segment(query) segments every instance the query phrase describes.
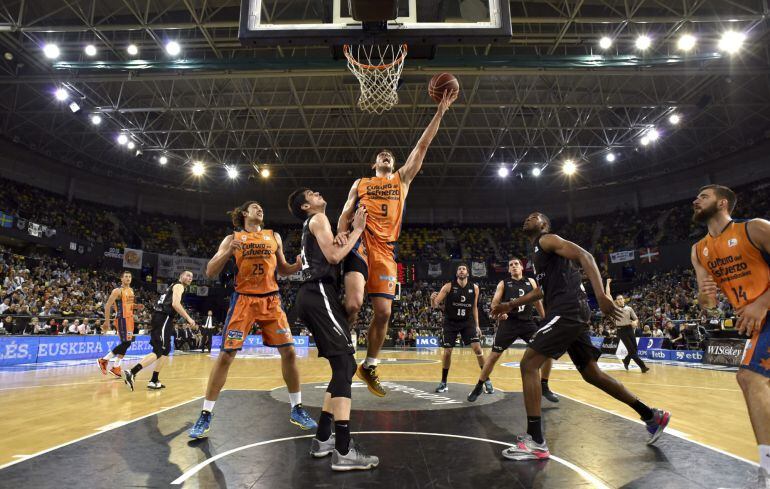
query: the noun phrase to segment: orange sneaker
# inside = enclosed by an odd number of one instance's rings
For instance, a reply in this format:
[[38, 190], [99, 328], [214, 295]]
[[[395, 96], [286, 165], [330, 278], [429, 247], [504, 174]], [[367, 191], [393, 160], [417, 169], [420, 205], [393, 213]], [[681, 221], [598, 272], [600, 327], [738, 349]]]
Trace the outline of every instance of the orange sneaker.
[[122, 373], [121, 368], [122, 367], [116, 366], [112, 368], [108, 371], [110, 372], [118, 378], [120, 378], [122, 377]]
[[98, 361], [98, 365], [102, 374], [105, 375], [107, 374], [107, 367], [109, 363], [109, 361], [101, 358], [96, 361]]

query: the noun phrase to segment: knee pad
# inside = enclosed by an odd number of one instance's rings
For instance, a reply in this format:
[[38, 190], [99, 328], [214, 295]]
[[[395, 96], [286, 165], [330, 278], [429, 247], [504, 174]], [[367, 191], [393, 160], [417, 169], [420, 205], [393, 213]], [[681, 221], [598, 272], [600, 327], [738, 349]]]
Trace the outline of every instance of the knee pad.
[[337, 397], [342, 397], [351, 398], [352, 394], [351, 386], [353, 377], [357, 367], [353, 355], [343, 355], [328, 358], [332, 369], [332, 378], [327, 388], [327, 392], [329, 392], [332, 398]]

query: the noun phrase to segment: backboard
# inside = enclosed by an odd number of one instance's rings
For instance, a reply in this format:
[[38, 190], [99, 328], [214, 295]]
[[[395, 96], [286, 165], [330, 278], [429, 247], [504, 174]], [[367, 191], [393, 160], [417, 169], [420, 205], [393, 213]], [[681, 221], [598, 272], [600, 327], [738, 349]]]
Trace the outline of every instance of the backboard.
[[348, 0], [242, 0], [239, 38], [244, 45], [322, 45], [339, 46], [343, 44], [399, 44], [406, 43], [411, 45], [468, 44], [507, 42], [511, 36], [510, 8], [508, 0], [399, 0], [397, 20], [387, 22], [387, 30], [374, 32], [363, 28], [361, 23], [354, 21], [349, 10]]

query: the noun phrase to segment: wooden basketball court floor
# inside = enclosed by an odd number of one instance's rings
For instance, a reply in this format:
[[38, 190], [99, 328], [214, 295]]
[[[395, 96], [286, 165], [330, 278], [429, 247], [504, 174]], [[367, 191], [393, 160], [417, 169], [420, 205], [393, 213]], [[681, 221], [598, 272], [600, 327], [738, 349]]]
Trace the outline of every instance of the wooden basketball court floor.
[[[478, 366], [470, 349], [456, 349], [449, 375], [450, 392], [433, 396], [441, 371], [439, 350], [385, 351], [380, 374], [390, 393], [383, 399], [374, 398], [361, 384], [354, 385], [351, 428], [359, 442], [380, 459], [380, 466], [372, 472], [332, 474], [327, 460], [313, 460], [307, 453], [311, 435], [288, 423], [289, 408], [277, 353], [268, 348], [245, 351], [233, 364], [228, 381], [216, 407], [209, 440], [191, 442], [186, 433], [199, 414], [208, 374], [216, 354], [176, 354], [160, 375], [167, 388], [157, 392], [145, 389], [149, 371], [140, 372], [135, 393], [128, 390], [121, 379], [101, 375], [94, 360], [25, 367], [8, 367], [0, 371], [0, 487], [165, 487], [180, 484], [193, 487], [520, 487], [751, 487], [758, 475], [756, 447], [744, 402], [734, 373], [651, 363], [651, 372], [625, 371], [616, 359], [601, 359], [601, 365], [648, 404], [672, 411], [673, 421], [655, 448], [646, 446], [644, 429], [633, 411], [583, 382], [566, 356], [556, 363], [549, 384], [562, 400], [555, 405], [543, 400], [545, 433], [554, 458], [546, 462], [514, 462], [503, 459], [500, 453], [526, 425], [518, 366], [523, 350], [508, 350], [491, 376], [497, 391], [470, 405], [464, 398], [477, 380]], [[297, 349], [305, 405], [316, 418], [329, 372], [326, 360], [316, 358], [315, 349]], [[136, 363], [125, 359], [124, 369]]]

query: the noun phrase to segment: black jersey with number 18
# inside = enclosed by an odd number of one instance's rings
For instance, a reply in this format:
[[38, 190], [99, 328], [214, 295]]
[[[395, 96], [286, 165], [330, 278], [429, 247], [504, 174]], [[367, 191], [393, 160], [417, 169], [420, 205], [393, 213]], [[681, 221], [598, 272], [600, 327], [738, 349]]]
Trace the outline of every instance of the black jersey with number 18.
[[[507, 302], [523, 296], [532, 291], [533, 287], [529, 278], [523, 277], [517, 280], [512, 278], [504, 280], [504, 285], [502, 302]], [[533, 303], [518, 307], [516, 310], [511, 311], [508, 315], [508, 320], [525, 321], [531, 321], [534, 308]]]
[[542, 237], [550, 233], [543, 233], [538, 237], [533, 250], [533, 258], [537, 281], [544, 295], [543, 303], [547, 317], [552, 318], [558, 316], [583, 322], [587, 322], [590, 318], [590, 309], [588, 305], [586, 292], [583, 286], [581, 272], [574, 262], [557, 254], [544, 251], [539, 244]]
[[468, 281], [465, 286], [461, 286], [458, 281], [451, 282], [451, 288], [445, 300], [445, 320], [456, 322], [464, 322], [473, 320], [473, 307], [475, 304], [476, 294], [474, 284]]

